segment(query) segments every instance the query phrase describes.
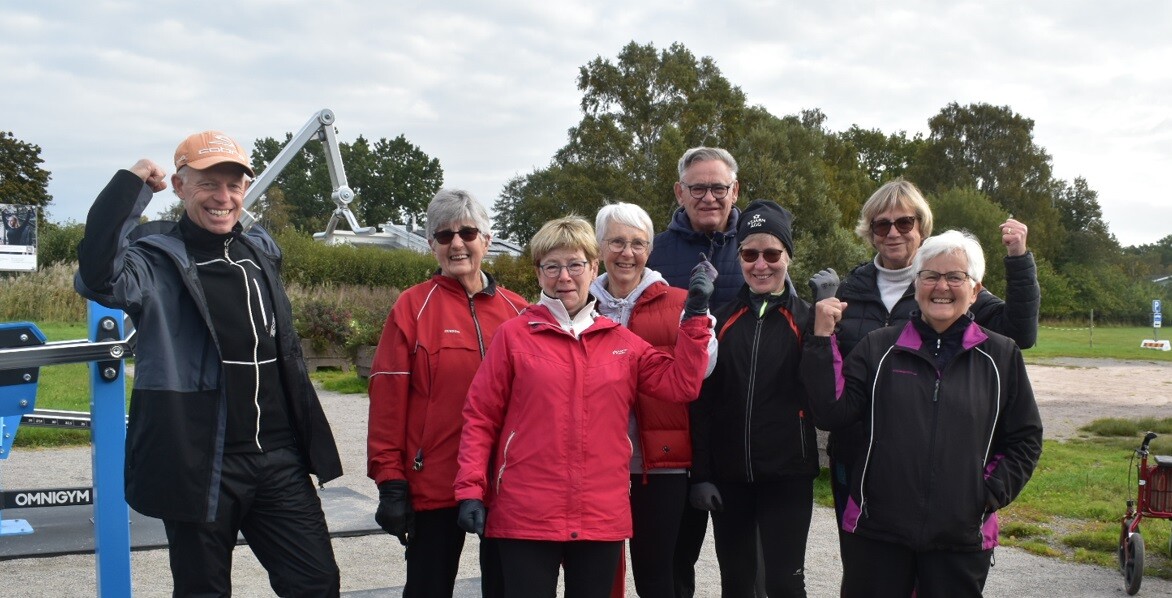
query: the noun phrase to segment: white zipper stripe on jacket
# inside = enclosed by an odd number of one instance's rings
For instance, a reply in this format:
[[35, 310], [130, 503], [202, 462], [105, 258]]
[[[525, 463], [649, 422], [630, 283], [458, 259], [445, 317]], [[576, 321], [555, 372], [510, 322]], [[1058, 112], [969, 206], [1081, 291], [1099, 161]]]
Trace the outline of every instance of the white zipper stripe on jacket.
[[[253, 359], [251, 363], [245, 362], [233, 362], [222, 360], [225, 364], [253, 365], [254, 376], [253, 403], [256, 409], [254, 440], [258, 450], [264, 451], [259, 438], [260, 429], [261, 409], [259, 404], [260, 364], [258, 360], [259, 339], [251, 301], [253, 294], [252, 288], [249, 284], [248, 272], [243, 264], [247, 263], [257, 265], [250, 260], [244, 260], [237, 262], [231, 259], [229, 255], [229, 247], [234, 239], [230, 238], [224, 241], [222, 260], [226, 263], [239, 269], [244, 279], [244, 287], [246, 294], [246, 303], [248, 311], [248, 318], [254, 341], [253, 348]], [[198, 263], [197, 266], [210, 264], [221, 260], [217, 259]], [[267, 315], [263, 310], [262, 304], [262, 316], [265, 320], [267, 331]], [[260, 293], [258, 288], [257, 296], [259, 301]]]
[[987, 358], [994, 370], [996, 383], [996, 391], [994, 394], [996, 408], [985, 451], [984, 452], [983, 466], [987, 467], [992, 443], [994, 438], [996, 427], [999, 421], [1000, 411], [1000, 395], [1001, 391], [1000, 386], [1001, 385], [1000, 372], [995, 359], [985, 351], [978, 347], [974, 349]]
[[892, 351], [896, 347], [893, 345], [887, 348], [880, 360], [876, 369], [876, 376], [871, 389], [871, 422], [866, 456], [864, 462], [863, 471], [860, 480], [860, 517], [856, 521], [856, 528], [857, 530], [858, 521], [864, 517], [866, 510], [866, 493], [865, 486], [867, 479], [867, 471], [872, 453], [874, 442], [875, 414], [875, 407], [879, 374], [882, 370], [884, 363]]

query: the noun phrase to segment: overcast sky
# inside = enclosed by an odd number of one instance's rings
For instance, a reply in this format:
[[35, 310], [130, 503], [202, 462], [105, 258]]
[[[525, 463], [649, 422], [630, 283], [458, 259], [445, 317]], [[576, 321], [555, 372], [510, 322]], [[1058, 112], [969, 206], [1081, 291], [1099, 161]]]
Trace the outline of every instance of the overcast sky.
[[[1055, 176], [1068, 181], [1082, 175], [1096, 192], [1111, 230], [1124, 245], [1152, 243], [1172, 233], [1172, 209], [1167, 182], [1172, 171], [1172, 1], [1049, 0], [780, 2], [745, 0], [726, 2], [599, 0], [584, 4], [547, 1], [472, 2], [239, 0], [231, 2], [9, 0], [0, 5], [0, 128], [42, 148], [43, 167], [52, 172], [50, 219], [82, 221], [91, 200], [115, 171], [147, 156], [170, 169], [174, 148], [189, 132], [221, 128], [251, 150], [254, 139], [295, 132], [322, 107], [334, 110], [341, 140], [405, 137], [442, 163], [446, 186], [467, 188], [490, 208], [507, 179], [546, 166], [580, 117], [577, 69], [599, 55], [612, 59], [630, 40], [663, 48], [680, 41], [698, 57], [711, 56], [727, 79], [778, 117], [818, 107], [834, 132], [852, 126], [927, 133], [927, 121], [949, 102], [1005, 105], [1035, 121], [1034, 140], [1052, 156]], [[150, 212], [174, 203], [171, 194], [156, 199]]]

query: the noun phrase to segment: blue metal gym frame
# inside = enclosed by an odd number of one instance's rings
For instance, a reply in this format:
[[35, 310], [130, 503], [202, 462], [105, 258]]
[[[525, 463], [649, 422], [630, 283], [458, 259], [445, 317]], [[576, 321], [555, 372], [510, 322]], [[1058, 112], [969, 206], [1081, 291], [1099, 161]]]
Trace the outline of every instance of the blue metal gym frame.
[[[124, 495], [124, 457], [126, 430], [126, 399], [123, 360], [132, 356], [133, 338], [123, 338], [123, 312], [103, 307], [91, 301], [88, 305], [89, 340], [44, 343], [44, 336], [33, 323], [3, 324], [7, 326], [20, 325], [31, 330], [36, 339], [29, 338], [26, 345], [15, 347], [0, 347], [0, 371], [33, 368], [33, 373], [24, 380], [32, 380], [32, 396], [15, 397], [6, 387], [0, 386], [0, 416], [5, 419], [4, 434], [15, 436], [16, 424], [22, 415], [32, 412], [35, 402], [36, 367], [67, 363], [90, 362], [92, 457], [92, 472], [94, 492], [94, 539], [96, 562], [97, 592], [99, 596], [131, 596], [129, 508]], [[1, 452], [0, 457], [7, 456], [7, 444]]]

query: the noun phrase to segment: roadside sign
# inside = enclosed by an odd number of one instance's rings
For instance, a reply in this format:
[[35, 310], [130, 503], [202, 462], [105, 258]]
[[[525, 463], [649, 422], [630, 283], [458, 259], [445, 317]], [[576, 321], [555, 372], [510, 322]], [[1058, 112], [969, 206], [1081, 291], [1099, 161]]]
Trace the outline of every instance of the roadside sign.
[[1159, 312], [1155, 312], [1153, 315], [1153, 328], [1160, 328], [1162, 324], [1162, 314]]
[[1161, 303], [1162, 303], [1160, 299], [1153, 299], [1152, 302], [1152, 311], [1155, 315], [1161, 313], [1161, 307], [1162, 307]]
[[1169, 340], [1148, 339], [1144, 339], [1141, 343], [1141, 348], [1154, 349], [1164, 351], [1172, 351], [1172, 344]]

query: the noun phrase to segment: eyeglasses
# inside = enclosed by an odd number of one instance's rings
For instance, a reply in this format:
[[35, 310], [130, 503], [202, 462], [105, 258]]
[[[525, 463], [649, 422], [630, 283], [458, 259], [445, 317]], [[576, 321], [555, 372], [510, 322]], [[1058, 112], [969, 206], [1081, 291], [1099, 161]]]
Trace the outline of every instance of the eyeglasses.
[[576, 277], [582, 275], [585, 271], [588, 262], [582, 261], [578, 261], [563, 265], [551, 263], [539, 265], [539, 268], [547, 278], [556, 278], [560, 277], [561, 272], [564, 268], [571, 277]]
[[645, 254], [650, 245], [649, 242], [641, 239], [637, 239], [629, 241], [619, 238], [614, 238], [607, 241], [608, 247], [613, 253], [621, 253], [629, 246], [634, 254], [638, 255]]
[[935, 287], [943, 277], [949, 287], [958, 287], [965, 283], [965, 281], [971, 278], [969, 274], [959, 271], [955, 271], [944, 273], [937, 272], [932, 270], [921, 270], [916, 274], [916, 278], [922, 286], [929, 287]]
[[906, 216], [898, 218], [894, 221], [886, 220], [873, 220], [870, 225], [870, 229], [873, 235], [880, 236], [887, 236], [890, 232], [893, 224], [900, 234], [907, 234], [913, 229], [917, 220], [916, 216]]
[[732, 185], [691, 185], [680, 183], [688, 190], [691, 197], [698, 200], [702, 199], [710, 192], [715, 200], [725, 199]]
[[462, 241], [466, 243], [470, 243], [476, 240], [480, 234], [479, 228], [470, 227], [464, 227], [458, 230], [460, 231], [444, 230], [433, 232], [433, 237], [439, 244], [444, 245], [450, 244], [458, 233]]
[[741, 260], [747, 263], [755, 263], [759, 257], [764, 256], [766, 263], [777, 263], [785, 251], [777, 249], [756, 250], [752, 249], [742, 249], [739, 253]]

